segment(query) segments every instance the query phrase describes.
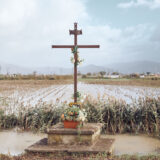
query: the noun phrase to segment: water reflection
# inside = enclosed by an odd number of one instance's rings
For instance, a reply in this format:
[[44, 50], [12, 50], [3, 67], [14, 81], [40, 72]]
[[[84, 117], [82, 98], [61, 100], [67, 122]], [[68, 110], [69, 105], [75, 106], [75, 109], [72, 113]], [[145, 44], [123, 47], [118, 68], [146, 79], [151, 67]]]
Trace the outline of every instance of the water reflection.
[[0, 153], [13, 155], [17, 155], [23, 153], [26, 148], [34, 143], [39, 140], [45, 137], [47, 135], [43, 134], [36, 134], [29, 132], [17, 132], [13, 130], [9, 131], [1, 131], [0, 134]]
[[106, 135], [103, 137], [108, 138], [115, 138], [114, 149], [114, 153], [115, 155], [130, 154], [146, 155], [151, 154], [160, 154], [160, 140], [156, 138], [154, 138], [144, 135], [129, 135], [123, 134], [125, 135]]

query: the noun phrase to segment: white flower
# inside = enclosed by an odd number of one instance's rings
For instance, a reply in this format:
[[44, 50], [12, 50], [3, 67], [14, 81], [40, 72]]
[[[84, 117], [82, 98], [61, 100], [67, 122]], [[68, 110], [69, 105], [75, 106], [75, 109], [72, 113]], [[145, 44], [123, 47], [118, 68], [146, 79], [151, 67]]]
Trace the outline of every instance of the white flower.
[[82, 102], [84, 102], [84, 99], [79, 100]]
[[33, 114], [36, 116], [39, 114], [37, 113]]
[[81, 121], [85, 121], [86, 117], [85, 113], [84, 112], [80, 110], [79, 113], [79, 118], [77, 118]]
[[77, 106], [75, 105], [72, 106], [73, 108], [77, 108]]

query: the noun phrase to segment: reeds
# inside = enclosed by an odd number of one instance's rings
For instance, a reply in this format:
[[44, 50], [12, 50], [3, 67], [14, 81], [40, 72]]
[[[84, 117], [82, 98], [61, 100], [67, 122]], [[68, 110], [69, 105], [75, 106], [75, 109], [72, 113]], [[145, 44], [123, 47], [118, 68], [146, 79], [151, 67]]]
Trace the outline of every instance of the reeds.
[[[87, 97], [83, 103], [83, 106], [87, 112], [87, 116], [88, 122], [92, 122], [97, 123], [99, 122], [104, 124], [103, 131], [107, 133], [113, 133], [111, 134], [120, 133], [144, 133], [154, 135], [160, 137], [160, 98], [149, 98], [147, 97], [143, 99], [139, 99], [139, 100], [135, 105], [131, 105], [127, 104], [123, 101], [118, 101], [114, 99], [110, 99], [103, 101], [99, 100], [99, 101], [91, 99], [92, 98]], [[17, 113], [7, 114], [1, 109], [0, 112], [0, 129], [12, 128], [17, 126], [25, 130], [36, 130], [45, 131], [47, 127], [54, 125], [60, 121], [60, 117], [66, 105], [65, 103], [61, 104], [60, 106], [42, 103], [40, 106], [29, 108], [27, 109], [22, 107]]]

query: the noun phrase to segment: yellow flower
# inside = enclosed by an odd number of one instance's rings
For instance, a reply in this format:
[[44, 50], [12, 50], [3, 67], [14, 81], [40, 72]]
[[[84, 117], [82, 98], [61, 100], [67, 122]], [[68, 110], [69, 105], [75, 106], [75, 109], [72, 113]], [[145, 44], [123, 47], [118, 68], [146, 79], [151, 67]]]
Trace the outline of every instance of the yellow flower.
[[72, 107], [74, 102], [70, 102], [69, 105], [71, 107]]
[[79, 102], [70, 102], [69, 105], [71, 108], [73, 105], [77, 105], [81, 106], [83, 104]]

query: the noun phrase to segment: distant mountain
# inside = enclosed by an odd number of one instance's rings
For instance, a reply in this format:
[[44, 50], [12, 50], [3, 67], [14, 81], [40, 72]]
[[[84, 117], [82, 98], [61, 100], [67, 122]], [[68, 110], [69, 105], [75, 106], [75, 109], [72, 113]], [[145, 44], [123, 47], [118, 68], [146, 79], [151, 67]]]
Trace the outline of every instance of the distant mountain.
[[97, 73], [101, 71], [105, 71], [106, 73], [111, 72], [113, 72], [113, 70], [107, 67], [101, 66], [92, 65], [88, 65], [86, 66], [77, 68], [79, 69], [77, 70], [81, 73], [85, 74], [90, 72], [91, 73]]
[[[135, 62], [119, 63], [112, 64], [105, 66], [87, 65], [87, 66], [78, 67], [78, 72], [85, 74], [89, 72], [92, 73], [97, 73], [101, 71], [105, 71], [106, 73], [117, 72], [128, 74], [131, 73], [144, 73], [148, 72], [155, 73], [160, 73], [160, 64], [159, 62], [143, 61], [136, 62], [138, 61]], [[28, 68], [14, 65], [10, 64], [7, 64], [0, 62], [0, 74], [31, 74], [34, 72], [36, 72], [38, 74], [56, 74], [60, 75], [69, 74], [73, 74], [73, 68], [69, 68], [53, 67], [46, 67]]]
[[5, 64], [7, 63], [0, 62], [0, 74], [33, 74], [31, 73], [36, 72], [38, 74], [57, 74], [61, 75], [68, 74], [72, 74], [72, 69], [68, 68], [70, 69], [65, 68], [55, 67], [46, 67], [28, 68], [20, 66], [9, 64]]
[[55, 74], [62, 75], [69, 74], [73, 74], [73, 69], [72, 68], [68, 68], [54, 67], [42, 67], [38, 68], [33, 69], [39, 74]]
[[[31, 68], [27, 68], [14, 65], [7, 64], [0, 62], [0, 74], [8, 74], [6, 73], [11, 74], [33, 74], [31, 73], [36, 72], [38, 74], [53, 74], [62, 75], [69, 74], [73, 74], [73, 68], [69, 68], [53, 67], [43, 67]], [[81, 74], [85, 74], [89, 72], [92, 73], [96, 73], [101, 71], [105, 71], [107, 72], [112, 70], [107, 68], [107, 67], [92, 65], [87, 65], [89, 66], [79, 67], [78, 68], [78, 72], [83, 73]]]
[[145, 61], [138, 61], [134, 62], [121, 63], [117, 63], [113, 64], [107, 66], [111, 68], [112, 68], [112, 69], [121, 73], [129, 74], [130, 73], [144, 73], [148, 72], [155, 73], [160, 73], [160, 64], [159, 62]]
[[26, 74], [33, 73], [33, 70], [32, 69], [23, 67], [10, 64], [5, 64], [7, 63], [0, 62], [0, 74], [8, 74], [6, 73], [10, 74], [14, 74], [15, 73], [16, 74], [21, 73], [22, 74]]

